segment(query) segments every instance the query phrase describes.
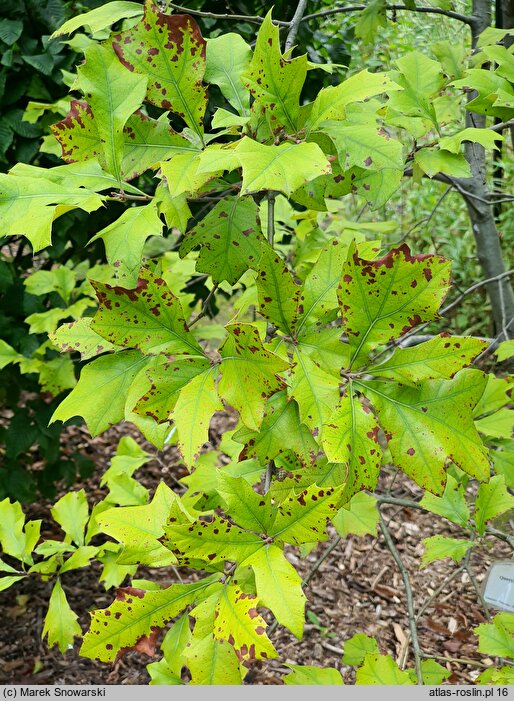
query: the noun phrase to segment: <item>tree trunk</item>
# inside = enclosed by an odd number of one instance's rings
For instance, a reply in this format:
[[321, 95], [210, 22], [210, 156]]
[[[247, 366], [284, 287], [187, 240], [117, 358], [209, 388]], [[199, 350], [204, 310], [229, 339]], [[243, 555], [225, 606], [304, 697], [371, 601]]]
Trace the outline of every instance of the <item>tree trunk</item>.
[[[506, 271], [499, 235], [494, 216], [493, 207], [487, 204], [490, 194], [486, 179], [487, 166], [485, 150], [480, 144], [465, 142], [465, 155], [471, 169], [472, 177], [460, 181], [464, 189], [474, 196], [466, 199], [467, 206], [477, 249], [477, 255], [485, 279], [498, 276]], [[508, 277], [500, 281], [489, 283], [487, 289], [492, 308], [492, 314], [496, 335], [503, 334], [501, 340], [514, 337], [514, 293], [512, 285]], [[484, 29], [491, 25], [491, 0], [473, 0], [473, 14], [476, 19], [473, 28], [473, 47], [475, 47], [478, 36]], [[484, 128], [486, 121], [485, 116], [470, 112], [466, 116], [466, 126]], [[504, 0], [504, 9], [514, 9], [514, 0]], [[470, 99], [474, 96], [471, 92]]]

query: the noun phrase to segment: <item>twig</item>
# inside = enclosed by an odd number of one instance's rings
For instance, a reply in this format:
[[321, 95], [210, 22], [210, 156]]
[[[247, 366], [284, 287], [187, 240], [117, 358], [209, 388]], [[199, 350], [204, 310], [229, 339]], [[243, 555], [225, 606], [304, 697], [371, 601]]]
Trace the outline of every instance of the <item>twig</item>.
[[125, 192], [119, 192], [113, 191], [110, 196], [119, 201], [149, 201], [153, 200], [153, 196], [149, 195], [132, 195]]
[[272, 476], [274, 471], [275, 465], [273, 459], [267, 464], [266, 468], [264, 486], [264, 493], [266, 494], [269, 490], [271, 486]]
[[323, 563], [338, 545], [342, 539], [341, 536], [337, 536], [316, 561], [302, 582], [302, 588], [308, 587], [312, 579]]
[[421, 653], [421, 656], [426, 659], [430, 659], [441, 660], [448, 662], [458, 663], [473, 666], [484, 668], [489, 668], [492, 666], [475, 659], [467, 658], [456, 658], [426, 653]]
[[[387, 5], [384, 9], [392, 11], [410, 11], [422, 13], [431, 13], [443, 15], [450, 18], [455, 19], [470, 26], [474, 26], [476, 22], [475, 16], [468, 16], [452, 11], [434, 7], [427, 7], [423, 6], [417, 7], [409, 7], [405, 5]], [[302, 21], [307, 21], [336, 14], [356, 12], [366, 9], [366, 5], [354, 5], [325, 10], [305, 16]]]
[[488, 622], [491, 618], [489, 608], [483, 596], [478, 583], [475, 576], [470, 567], [471, 548], [466, 554], [463, 564], [465, 570], [475, 591], [477, 596], [484, 611], [485, 616]]
[[[263, 18], [259, 16], [255, 16], [232, 14], [222, 14], [197, 10], [189, 8], [173, 3], [169, 3], [169, 7], [180, 12], [211, 19], [242, 21], [258, 24], [262, 24]], [[273, 20], [274, 24], [287, 27], [291, 24], [288, 22]]]
[[416, 618], [417, 623], [421, 617], [443, 590], [449, 584], [460, 574], [465, 570], [463, 564], [455, 570], [447, 577], [443, 581], [434, 591], [432, 595], [426, 600], [418, 611]]
[[416, 677], [419, 685], [423, 685], [423, 680], [421, 668], [421, 656], [417, 631], [413, 596], [409, 574], [394, 543], [390, 532], [379, 509], [379, 524], [386, 544], [401, 574], [404, 584], [406, 595], [406, 599], [411, 640], [415, 664]]
[[[474, 359], [473, 364], [475, 364], [488, 354], [495, 350], [505, 333], [514, 323], [514, 315], [510, 320], [505, 326], [504, 330], [502, 329], [501, 333], [496, 336], [487, 348], [483, 351]], [[508, 333], [505, 339], [505, 341], [508, 337]]]
[[201, 310], [199, 314], [188, 324], [189, 328], [190, 328], [206, 315], [207, 309], [209, 304], [211, 300], [218, 288], [218, 283], [216, 283], [211, 290], [205, 300]]
[[495, 282], [499, 281], [514, 274], [514, 269], [511, 269], [496, 276], [482, 280], [469, 287], [456, 298], [453, 302], [442, 309], [439, 313], [440, 316], [444, 316], [452, 309], [459, 304], [463, 298], [483, 286]]
[[489, 130], [497, 132], [499, 132], [514, 126], [514, 119], [510, 119], [510, 120], [498, 123], [489, 127]]
[[297, 34], [299, 29], [300, 24], [306, 8], [307, 0], [299, 0], [296, 10], [292, 19], [290, 23], [289, 28], [288, 34], [285, 43], [285, 52], [287, 52], [293, 45]]
[[407, 239], [410, 234], [423, 223], [426, 227], [428, 225], [435, 214], [440, 205], [446, 197], [452, 190], [452, 186], [449, 184], [447, 188], [444, 192], [439, 198], [436, 203], [429, 215], [423, 218], [414, 224], [398, 241], [391, 244], [393, 246], [397, 246]]
[[275, 228], [274, 211], [275, 207], [276, 195], [275, 191], [269, 190], [267, 197], [268, 206], [267, 215], [267, 237], [269, 243], [272, 247], [274, 242]]

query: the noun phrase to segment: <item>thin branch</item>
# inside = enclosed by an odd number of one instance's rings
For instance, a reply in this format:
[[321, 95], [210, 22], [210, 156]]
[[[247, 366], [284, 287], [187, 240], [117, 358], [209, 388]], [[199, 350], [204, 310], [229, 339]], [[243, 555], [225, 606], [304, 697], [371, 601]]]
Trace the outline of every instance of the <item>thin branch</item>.
[[472, 585], [481, 604], [487, 621], [491, 620], [490, 610], [484, 598], [477, 580], [472, 571], [470, 565], [471, 548], [466, 554], [463, 565]]
[[462, 299], [479, 288], [491, 283], [499, 281], [514, 274], [514, 269], [511, 269], [496, 276], [479, 281], [461, 293], [453, 302], [442, 309], [439, 313], [440, 316], [444, 316], [452, 309], [460, 303]]
[[153, 196], [149, 195], [135, 195], [129, 194], [125, 192], [121, 192], [113, 191], [111, 193], [111, 197], [119, 201], [145, 201], [147, 202], [153, 200]]
[[462, 565], [455, 570], [447, 577], [443, 581], [434, 591], [432, 595], [425, 601], [419, 610], [416, 616], [416, 622], [418, 622], [421, 617], [443, 590], [449, 584], [459, 575], [464, 571], [464, 566]]
[[[427, 7], [423, 6], [417, 7], [408, 7], [405, 5], [387, 5], [384, 9], [392, 11], [411, 11], [421, 13], [428, 13], [439, 14], [462, 22], [470, 26], [474, 26], [476, 22], [476, 17], [464, 15], [456, 12], [435, 7]], [[358, 12], [365, 9], [367, 5], [354, 5], [325, 10], [305, 16], [302, 21], [308, 21], [336, 14]]]
[[323, 563], [338, 545], [342, 539], [341, 536], [337, 536], [316, 561], [302, 582], [302, 588], [308, 587], [312, 579]]
[[307, 0], [299, 0], [296, 10], [292, 19], [290, 23], [289, 30], [285, 43], [285, 52], [287, 52], [294, 44], [299, 28], [301, 22], [307, 5]]
[[272, 478], [275, 467], [273, 459], [267, 464], [266, 468], [264, 486], [264, 493], [266, 494], [269, 490], [271, 486]]
[[482, 668], [487, 669], [492, 665], [481, 662], [481, 661], [469, 658], [459, 658], [449, 657], [428, 653], [421, 653], [422, 658], [430, 659], [441, 660], [446, 662], [469, 665], [474, 667], [478, 667]]
[[411, 584], [409, 574], [394, 543], [390, 532], [379, 509], [380, 527], [386, 544], [401, 574], [404, 584], [405, 589], [410, 633], [415, 664], [416, 677], [419, 685], [423, 685], [423, 680], [421, 668], [421, 654], [416, 623], [416, 615], [414, 607], [414, 602]]
[[216, 283], [211, 290], [205, 300], [201, 310], [199, 314], [188, 324], [189, 328], [190, 328], [206, 315], [208, 306], [210, 302], [217, 290], [219, 285]]
[[[484, 357], [496, 349], [501, 340], [504, 336], [505, 332], [508, 332], [508, 330], [514, 323], [514, 315], [507, 324], [505, 324], [504, 328], [493, 340], [487, 348], [483, 351], [474, 359], [473, 364], [477, 363]], [[503, 340], [508, 340], [508, 335]]]
[[[169, 7], [177, 11], [205, 18], [222, 20], [243, 21], [258, 24], [262, 24], [263, 18], [259, 16], [255, 16], [232, 14], [222, 14], [197, 10], [189, 8], [173, 3], [169, 3]], [[273, 23], [278, 25], [287, 27], [291, 24], [288, 22], [273, 20]]]
[[276, 195], [275, 191], [269, 190], [267, 197], [268, 204], [267, 219], [267, 237], [269, 243], [272, 247], [274, 243], [275, 227], [274, 213], [275, 205]]
[[514, 119], [510, 119], [510, 120], [493, 125], [489, 127], [489, 130], [497, 132], [504, 131], [502, 130], [508, 129], [514, 126]]

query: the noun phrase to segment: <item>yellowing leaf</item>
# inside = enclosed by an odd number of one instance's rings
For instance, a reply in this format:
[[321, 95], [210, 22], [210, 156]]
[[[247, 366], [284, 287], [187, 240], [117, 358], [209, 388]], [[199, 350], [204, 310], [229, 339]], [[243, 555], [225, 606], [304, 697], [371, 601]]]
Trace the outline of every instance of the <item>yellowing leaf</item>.
[[206, 590], [216, 581], [212, 576], [189, 584], [175, 584], [163, 590], [148, 591], [130, 587], [118, 590], [117, 599], [107, 608], [94, 611], [89, 629], [84, 638], [80, 654], [85, 657], [105, 662], [113, 662], [121, 649], [133, 647], [143, 636], [149, 636], [153, 629], [162, 627], [189, 606], [206, 594]]
[[215, 412], [223, 410], [223, 406], [218, 396], [216, 385], [216, 368], [210, 368], [197, 375], [192, 379], [182, 389], [170, 417], [174, 422], [178, 431], [178, 443], [186, 465], [191, 467], [197, 459], [202, 445], [208, 441], [208, 431], [211, 418]]
[[36, 252], [51, 244], [52, 222], [65, 212], [77, 208], [90, 212], [102, 206], [103, 198], [86, 188], [54, 183], [50, 178], [21, 176], [0, 174], [0, 215], [2, 219], [2, 232], [4, 236], [23, 235], [28, 238]]
[[166, 421], [174, 407], [180, 395], [180, 390], [186, 386], [192, 379], [209, 368], [209, 362], [207, 358], [199, 356], [179, 356], [173, 360], [168, 361], [165, 356], [161, 356], [165, 361], [146, 370], [143, 377], [137, 377], [139, 399], [134, 409], [140, 416], [148, 416], [159, 422]]
[[[123, 130], [130, 116], [140, 107], [146, 93], [147, 77], [130, 72], [120, 64], [114, 52], [105, 46], [94, 43], [85, 50], [85, 63], [78, 67], [77, 87], [87, 96], [88, 104], [92, 111], [100, 139], [103, 145], [106, 169], [121, 183], [123, 179], [121, 167], [124, 139]], [[80, 128], [79, 122], [76, 128]]]
[[424, 568], [431, 562], [449, 557], [455, 562], [460, 562], [465, 556], [469, 549], [473, 547], [473, 542], [469, 540], [459, 539], [438, 535], [423, 539], [424, 551], [421, 560], [420, 569]]
[[329, 162], [318, 145], [314, 143], [283, 143], [277, 146], [266, 146], [245, 136], [236, 147], [235, 152], [240, 161], [243, 172], [242, 195], [265, 190], [274, 190], [282, 192], [288, 196], [302, 185], [317, 176], [330, 173], [331, 169]]
[[262, 251], [256, 282], [258, 294], [259, 310], [263, 316], [274, 324], [282, 331], [288, 334], [292, 332], [298, 312], [298, 301], [300, 290], [287, 266], [279, 254], [270, 245], [264, 245]]
[[382, 450], [378, 438], [379, 426], [375, 417], [367, 407], [360, 402], [358, 398], [348, 393], [341, 398], [339, 405], [329, 418], [323, 428], [322, 445], [326, 455], [330, 462], [341, 463], [345, 465], [347, 476], [345, 490], [345, 498], [347, 499], [364, 487], [371, 490], [375, 489], [382, 460]]
[[92, 282], [99, 300], [99, 309], [91, 324], [91, 328], [111, 343], [139, 349], [145, 353], [202, 354], [202, 350], [186, 325], [181, 304], [178, 298], [173, 295], [162, 278], [156, 276], [148, 270], [142, 269], [135, 288], [129, 289], [119, 286], [113, 286], [99, 282]]
[[121, 348], [108, 342], [95, 332], [91, 328], [92, 317], [83, 317], [75, 321], [63, 324], [55, 331], [48, 335], [53, 344], [61, 353], [70, 352], [79, 352], [82, 360], [87, 360], [92, 358], [105, 352]]
[[164, 526], [168, 518], [171, 507], [177, 497], [162, 481], [157, 488], [151, 503], [139, 506], [131, 506], [110, 508], [96, 517], [99, 532], [108, 534], [124, 545], [123, 550], [117, 561], [123, 565], [137, 564], [146, 564], [156, 566], [162, 566], [175, 563], [177, 558], [158, 540], [164, 533]]
[[161, 236], [163, 224], [158, 215], [156, 204], [153, 202], [143, 207], [130, 207], [114, 222], [99, 232], [91, 239], [90, 243], [99, 239], [103, 240], [105, 247], [107, 260], [116, 270], [116, 277], [128, 287], [136, 285], [141, 264], [144, 245], [147, 238], [151, 236]]
[[191, 673], [191, 685], [242, 685], [242, 676], [239, 661], [233, 646], [224, 640], [217, 640], [211, 633], [200, 640], [193, 638], [184, 655], [185, 661]]
[[[299, 417], [298, 406], [294, 400], [288, 400], [286, 391], [277, 392], [268, 399], [263, 420], [259, 431], [254, 431], [244, 426], [238, 429], [233, 438], [236, 442], [243, 443], [245, 447], [240, 455], [240, 459], [254, 457], [258, 458], [264, 463], [273, 459], [278, 455], [292, 451], [304, 465], [312, 464], [315, 460], [319, 449], [311, 433], [305, 425], [301, 423]], [[287, 444], [284, 440], [284, 436], [288, 436]]]
[[339, 378], [335, 375], [331, 375], [322, 370], [315, 361], [302, 352], [301, 348], [296, 348], [293, 355], [288, 392], [298, 403], [301, 421], [312, 430], [321, 431], [321, 427], [327, 422], [339, 401]]
[[361, 363], [370, 349], [377, 345], [399, 337], [425, 321], [429, 321], [437, 317], [437, 310], [448, 289], [450, 264], [442, 258], [430, 254], [412, 255], [407, 245], [403, 244], [398, 248], [391, 249], [384, 257], [370, 261], [360, 258], [354, 248], [350, 248], [347, 260], [343, 267], [338, 296], [342, 312], [343, 325], [346, 329], [353, 352], [352, 365]]
[[244, 424], [250, 429], [257, 430], [261, 424], [267, 398], [283, 387], [283, 383], [276, 374], [288, 368], [288, 363], [263, 347], [257, 327], [249, 324], [231, 324], [226, 327], [228, 335], [220, 349], [222, 360], [220, 370], [221, 376], [218, 387], [219, 395], [224, 401], [238, 411]]
[[59, 579], [57, 579], [52, 590], [47, 613], [45, 617], [42, 635], [42, 639], [48, 634], [48, 646], [52, 647], [57, 644], [61, 653], [65, 653], [68, 649], [73, 647], [74, 638], [83, 634], [80, 626], [77, 621], [77, 615], [71, 610]]
[[388, 92], [395, 91], [401, 89], [384, 72], [370, 73], [367, 69], [358, 72], [347, 78], [338, 85], [325, 88], [319, 91], [313, 103], [308, 106], [309, 114], [305, 127], [307, 134], [327, 120], [343, 120], [346, 115], [346, 106], [352, 103], [364, 101], [373, 96]]
[[474, 370], [462, 370], [451, 380], [428, 380], [418, 388], [414, 388], [373, 381], [359, 384], [377, 411], [379, 423], [387, 434], [393, 462], [421, 486], [436, 494], [442, 494], [446, 481], [446, 465], [449, 460], [478, 480], [487, 480], [490, 472], [488, 452], [476, 430], [472, 418], [472, 411], [483, 391], [487, 379], [481, 372]]
[[80, 416], [84, 418], [91, 436], [96, 436], [124, 417], [127, 391], [136, 375], [148, 361], [137, 351], [128, 351], [110, 355], [102, 356], [83, 367], [78, 383], [72, 391], [59, 405], [51, 417], [51, 423], [58, 420], [65, 421], [75, 416]]
[[79, 491], [69, 492], [59, 499], [51, 509], [51, 513], [56, 522], [60, 525], [68, 537], [79, 546], [84, 545], [84, 530], [89, 517], [89, 510], [86, 495], [83, 488]]
[[472, 362], [477, 355], [487, 346], [487, 342], [477, 338], [468, 337], [442, 336], [436, 336], [429, 340], [411, 347], [395, 349], [394, 353], [384, 362], [372, 365], [373, 375], [390, 378], [402, 384], [408, 384], [415, 385], [428, 379], [441, 378], [451, 378], [456, 372]]
[[285, 664], [292, 672], [284, 677], [284, 684], [289, 685], [343, 685], [343, 680], [340, 672], [334, 668], [322, 668], [314, 666], [303, 665]]
[[190, 559], [205, 560], [206, 563], [214, 565], [228, 560], [242, 563], [264, 545], [264, 541], [256, 534], [248, 532], [224, 519], [214, 516], [210, 522], [197, 520], [194, 524], [176, 525], [171, 518], [165, 529], [166, 541], [173, 552], [179, 559], [181, 563], [186, 565]]
[[246, 70], [250, 61], [252, 53], [250, 47], [239, 34], [228, 33], [207, 40], [205, 82], [217, 84], [226, 99], [237, 111], [239, 115], [248, 115], [250, 95], [244, 86], [241, 77]]
[[72, 18], [60, 26], [51, 36], [52, 39], [66, 34], [70, 34], [80, 27], [87, 27], [92, 35], [110, 26], [121, 19], [137, 16], [142, 14], [142, 9], [140, 3], [117, 0], [103, 5], [91, 11]]
[[272, 23], [270, 11], [266, 16], [259, 30], [253, 56], [249, 66], [242, 77], [245, 86], [253, 96], [259, 108], [264, 107], [267, 118], [273, 131], [279, 130], [282, 125], [290, 135], [298, 130], [298, 120], [300, 109], [300, 95], [307, 73], [307, 56], [303, 55], [293, 59], [284, 57], [281, 52], [279, 30], [277, 26]]
[[219, 600], [215, 608], [216, 613], [213, 632], [215, 638], [219, 640], [226, 640], [232, 645], [240, 661], [255, 659], [270, 659], [277, 657], [277, 653], [266, 635], [267, 624], [257, 610], [258, 597], [244, 592], [236, 586], [227, 585], [221, 590]]
[[505, 484], [505, 477], [502, 475], [495, 475], [486, 483], [479, 486], [475, 507], [475, 523], [478, 533], [481, 535], [485, 532], [486, 522], [510, 510], [514, 509], [514, 497], [508, 491]]
[[326, 541], [327, 537], [325, 530], [329, 520], [337, 511], [339, 507], [339, 498], [343, 488], [323, 487], [314, 484], [297, 493], [291, 492], [287, 498], [279, 505], [276, 517], [272, 526], [268, 529], [268, 533], [284, 542], [298, 544]]
[[282, 549], [272, 544], [267, 544], [252, 556], [250, 563], [255, 575], [256, 591], [261, 603], [272, 611], [278, 622], [289, 629], [300, 640], [303, 634], [305, 613], [304, 613], [306, 598], [303, 592], [301, 578], [294, 568], [285, 557]]

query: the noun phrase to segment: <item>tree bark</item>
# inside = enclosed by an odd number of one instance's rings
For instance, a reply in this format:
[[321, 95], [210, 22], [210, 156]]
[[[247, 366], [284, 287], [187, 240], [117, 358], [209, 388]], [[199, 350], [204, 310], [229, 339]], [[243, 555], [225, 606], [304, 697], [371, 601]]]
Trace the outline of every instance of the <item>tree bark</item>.
[[[507, 268], [504, 261], [499, 233], [494, 216], [493, 207], [487, 203], [490, 197], [490, 193], [486, 178], [487, 169], [485, 149], [480, 144], [465, 142], [465, 154], [472, 173], [472, 178], [460, 180], [465, 190], [476, 197], [465, 198], [476, 244], [478, 260], [481, 266], [484, 278], [494, 277], [505, 272]], [[486, 286], [491, 305], [496, 336], [502, 334], [501, 340], [514, 337], [514, 290], [509, 279], [505, 277], [502, 281], [494, 282]], [[473, 15], [475, 20], [471, 28], [474, 48], [479, 34], [491, 24], [491, 0], [473, 0]], [[486, 117], [469, 111], [466, 117], [466, 126], [484, 128], [486, 123]], [[504, 0], [504, 9], [514, 8], [514, 0]], [[472, 92], [468, 99], [474, 98]]]

